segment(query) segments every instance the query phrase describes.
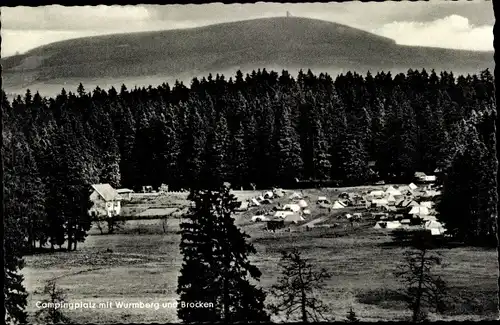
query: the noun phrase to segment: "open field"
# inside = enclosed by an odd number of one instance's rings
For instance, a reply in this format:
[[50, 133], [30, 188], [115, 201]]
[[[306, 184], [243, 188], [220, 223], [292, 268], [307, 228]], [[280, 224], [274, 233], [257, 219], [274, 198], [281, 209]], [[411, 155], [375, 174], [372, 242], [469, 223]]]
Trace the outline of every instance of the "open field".
[[[46, 280], [57, 278], [58, 285], [66, 290], [69, 302], [159, 302], [160, 306], [158, 310], [143, 308], [103, 308], [68, 310], [66, 314], [78, 323], [159, 322], [177, 321], [175, 308], [162, 308], [161, 302], [175, 302], [177, 279], [182, 261], [179, 251], [179, 219], [173, 217], [168, 219], [168, 231], [164, 234], [161, 220], [129, 220], [124, 228], [112, 235], [100, 235], [98, 230], [92, 229], [89, 236], [76, 252], [59, 252], [26, 257], [25, 284], [30, 293], [28, 311], [36, 311], [36, 301], [42, 299], [40, 293]], [[339, 222], [339, 228], [316, 228], [306, 231], [303, 225], [292, 225], [289, 232], [263, 232], [264, 223], [250, 223], [249, 219], [258, 207], [236, 215], [236, 223], [251, 236], [258, 253], [250, 258], [262, 271], [261, 286], [268, 290], [275, 283], [279, 274], [278, 262], [281, 250], [297, 247], [315, 266], [327, 268], [334, 275], [325, 285], [321, 294], [330, 307], [330, 316], [342, 321], [351, 305], [359, 318], [366, 321], [391, 320], [403, 320], [408, 314], [397, 292], [400, 287], [392, 272], [403, 257], [404, 248], [392, 245], [388, 230], [372, 229], [372, 221], [363, 221], [352, 229], [344, 219], [340, 220], [335, 216], [352, 210], [335, 210], [330, 213], [311, 204], [312, 213], [303, 224], [321, 217], [321, 223]], [[477, 320], [496, 317], [496, 285], [497, 267], [495, 250], [466, 247], [439, 249], [446, 266], [437, 270], [450, 285], [453, 295], [453, 302], [445, 315], [431, 315], [431, 319]], [[313, 201], [319, 193], [335, 198], [345, 189], [329, 190], [308, 190], [303, 193]], [[258, 193], [249, 191], [238, 195], [242, 199], [254, 196]]]

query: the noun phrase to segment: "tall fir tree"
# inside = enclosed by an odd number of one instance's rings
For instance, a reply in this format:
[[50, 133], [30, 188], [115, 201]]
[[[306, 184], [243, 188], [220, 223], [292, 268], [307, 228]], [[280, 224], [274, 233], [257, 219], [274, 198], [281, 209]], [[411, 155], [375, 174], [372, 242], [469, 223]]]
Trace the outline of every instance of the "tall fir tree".
[[300, 178], [302, 174], [303, 161], [302, 161], [300, 144], [295, 130], [291, 123], [290, 108], [282, 105], [276, 127], [276, 136], [277, 146], [276, 144], [277, 167], [276, 171], [277, 175], [276, 177], [280, 184], [292, 184], [296, 178]]
[[[261, 272], [249, 262], [248, 255], [256, 252], [254, 246], [247, 242], [249, 236], [241, 232], [235, 225], [232, 216], [237, 205], [237, 200], [228, 187], [223, 187], [218, 191], [211, 191], [203, 192], [193, 191], [190, 196], [195, 205], [188, 216], [186, 221], [181, 224], [181, 242], [180, 247], [184, 260], [178, 282], [179, 303], [178, 308], [178, 317], [185, 322], [245, 322], [268, 321], [269, 317], [264, 310], [265, 293], [250, 280], [259, 280]], [[209, 307], [200, 312], [194, 304], [198, 302], [207, 302]]]
[[[3, 179], [4, 191], [3, 202], [4, 230], [4, 251], [3, 255], [4, 267], [4, 301], [5, 319], [6, 323], [21, 324], [25, 324], [27, 320], [27, 314], [25, 310], [27, 303], [27, 293], [23, 283], [24, 277], [20, 272], [24, 266], [23, 254], [25, 251], [25, 246], [27, 235], [26, 229], [25, 214], [32, 211], [25, 211], [23, 204], [24, 199], [22, 195], [27, 194], [24, 182], [22, 178], [23, 174], [30, 171], [25, 169], [26, 166], [23, 165], [22, 148], [17, 147], [16, 142], [15, 134], [5, 129], [3, 131], [3, 144], [2, 148], [3, 166], [4, 175]], [[4, 108], [5, 102], [2, 102], [2, 110]]]

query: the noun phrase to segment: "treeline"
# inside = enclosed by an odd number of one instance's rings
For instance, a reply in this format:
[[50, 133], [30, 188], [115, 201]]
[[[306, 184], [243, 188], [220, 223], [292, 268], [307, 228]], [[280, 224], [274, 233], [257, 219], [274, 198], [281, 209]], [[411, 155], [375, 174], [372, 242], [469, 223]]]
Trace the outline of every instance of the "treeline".
[[[454, 77], [452, 73], [443, 72], [438, 76], [435, 72], [411, 71], [393, 76], [389, 73], [362, 76], [349, 72], [334, 79], [326, 74], [299, 73], [296, 80], [285, 71], [281, 74], [259, 70], [245, 76], [240, 72], [228, 80], [223, 76], [194, 79], [189, 89], [179, 82], [171, 88], [166, 83], [158, 87], [139, 88], [129, 91], [123, 85], [119, 93], [113, 88], [107, 91], [97, 88], [88, 94], [81, 85], [76, 94], [64, 92], [48, 100], [28, 92], [24, 98], [19, 97], [9, 106], [10, 124], [17, 124], [25, 135], [27, 144], [42, 147], [44, 142], [51, 142], [61, 129], [87, 171], [94, 171], [99, 181], [136, 189], [146, 185], [168, 184], [172, 189], [213, 186], [227, 180], [236, 188], [254, 183], [261, 188], [277, 185], [282, 186], [301, 180], [335, 180], [341, 185], [361, 184], [376, 178], [368, 166], [368, 161], [375, 161], [379, 176], [387, 180], [408, 180], [417, 170], [432, 174], [436, 168], [448, 166], [454, 155], [463, 119], [469, 121], [474, 114], [489, 114], [493, 105], [493, 79], [488, 70], [479, 75]], [[486, 142], [483, 130], [478, 130], [481, 141]], [[43, 150], [35, 147], [35, 155]]]

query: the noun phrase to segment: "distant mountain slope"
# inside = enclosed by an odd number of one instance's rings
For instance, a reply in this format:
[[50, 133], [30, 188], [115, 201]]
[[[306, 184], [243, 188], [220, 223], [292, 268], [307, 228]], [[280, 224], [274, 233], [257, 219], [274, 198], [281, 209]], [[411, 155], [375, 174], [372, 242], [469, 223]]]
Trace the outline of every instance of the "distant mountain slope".
[[62, 87], [63, 83], [70, 80], [90, 83], [111, 81], [120, 82], [144, 81], [153, 76], [170, 80], [177, 78], [188, 80], [201, 74], [221, 72], [234, 74], [237, 69], [245, 71], [266, 67], [284, 68], [292, 71], [302, 68], [334, 72], [356, 70], [360, 72], [386, 70], [405, 71], [409, 68], [445, 70], [452, 70], [458, 73], [474, 73], [486, 68], [493, 68], [493, 52], [479, 52], [404, 46], [397, 45], [393, 40], [339, 24], [318, 20], [293, 17], [278, 17], [234, 22], [189, 29], [112, 35], [83, 38], [57, 42], [31, 50], [25, 54], [2, 59], [4, 87], [6, 91], [47, 83]]

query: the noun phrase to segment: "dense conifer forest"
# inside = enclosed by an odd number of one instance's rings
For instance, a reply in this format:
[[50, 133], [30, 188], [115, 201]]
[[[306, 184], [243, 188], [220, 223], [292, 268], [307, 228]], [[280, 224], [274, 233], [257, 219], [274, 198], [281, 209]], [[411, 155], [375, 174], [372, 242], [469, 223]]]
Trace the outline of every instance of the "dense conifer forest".
[[30, 212], [19, 217], [25, 224], [29, 246], [35, 247], [36, 243], [67, 244], [71, 250], [85, 237], [91, 223], [85, 212], [88, 208], [88, 184], [109, 182], [112, 186], [139, 189], [144, 185], [168, 184], [170, 189], [216, 187], [227, 180], [235, 188], [249, 189], [252, 183], [261, 189], [273, 186], [291, 187], [303, 180], [338, 186], [362, 185], [382, 179], [388, 182], [410, 182], [416, 170], [431, 174], [438, 170], [445, 189], [441, 205], [442, 214], [454, 216], [460, 211], [469, 211], [475, 217], [452, 218], [462, 238], [492, 233], [493, 221], [495, 160], [493, 124], [495, 107], [493, 77], [488, 70], [472, 76], [455, 76], [449, 72], [409, 71], [405, 74], [376, 73], [363, 76], [349, 72], [334, 79], [326, 74], [315, 75], [308, 70], [293, 77], [286, 70], [281, 73], [258, 70], [246, 75], [239, 72], [232, 78], [219, 75], [193, 80], [189, 88], [181, 83], [129, 90], [123, 85], [119, 91], [113, 88], [107, 91], [97, 88], [88, 93], [81, 85], [75, 94], [64, 90], [55, 98], [44, 98], [27, 90], [25, 97], [19, 96], [10, 103], [3, 92], [4, 144], [7, 196], [17, 196]]

